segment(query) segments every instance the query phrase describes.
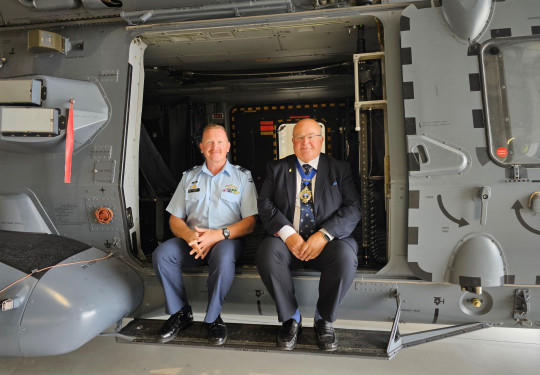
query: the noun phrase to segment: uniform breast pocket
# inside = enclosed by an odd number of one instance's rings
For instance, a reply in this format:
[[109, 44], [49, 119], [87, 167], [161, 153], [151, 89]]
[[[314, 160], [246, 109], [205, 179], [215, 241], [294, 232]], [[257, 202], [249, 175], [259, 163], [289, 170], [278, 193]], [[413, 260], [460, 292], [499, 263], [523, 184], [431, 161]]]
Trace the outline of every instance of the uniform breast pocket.
[[221, 195], [221, 200], [225, 202], [223, 203], [230, 204], [238, 204], [240, 201], [240, 194], [237, 194], [229, 192], [222, 192]]
[[204, 203], [204, 196], [200, 191], [196, 192], [191, 191], [193, 192], [186, 192], [185, 198], [186, 212], [188, 215], [195, 212], [199, 212], [199, 211], [201, 207]]
[[200, 191], [196, 192], [188, 192], [190, 191], [186, 192], [186, 200], [193, 201], [197, 201], [201, 199], [202, 197], [202, 195]]

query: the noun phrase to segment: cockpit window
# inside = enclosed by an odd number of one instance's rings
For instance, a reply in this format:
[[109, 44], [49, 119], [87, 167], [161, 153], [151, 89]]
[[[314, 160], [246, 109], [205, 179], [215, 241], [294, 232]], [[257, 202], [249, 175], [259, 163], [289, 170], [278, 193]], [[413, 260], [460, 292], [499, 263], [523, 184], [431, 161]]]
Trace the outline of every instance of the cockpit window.
[[482, 45], [480, 55], [482, 68], [483, 92], [486, 113], [488, 140], [488, 146], [490, 157], [498, 164], [504, 166], [513, 165], [540, 166], [540, 36], [533, 37], [499, 38], [491, 39]]

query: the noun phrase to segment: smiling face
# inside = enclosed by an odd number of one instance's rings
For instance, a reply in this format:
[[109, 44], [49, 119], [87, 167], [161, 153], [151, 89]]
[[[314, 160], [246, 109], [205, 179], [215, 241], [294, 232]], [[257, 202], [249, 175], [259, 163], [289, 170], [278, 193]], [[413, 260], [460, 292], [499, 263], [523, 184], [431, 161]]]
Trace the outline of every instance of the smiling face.
[[295, 155], [304, 162], [309, 162], [315, 159], [320, 154], [322, 146], [323, 140], [321, 133], [321, 127], [314, 119], [303, 119], [296, 124], [293, 131], [293, 147]]
[[217, 165], [224, 164], [227, 158], [227, 154], [230, 148], [230, 143], [228, 140], [227, 135], [224, 129], [216, 127], [217, 128], [208, 128], [203, 132], [202, 141], [200, 145], [201, 151], [204, 155], [208, 164]]

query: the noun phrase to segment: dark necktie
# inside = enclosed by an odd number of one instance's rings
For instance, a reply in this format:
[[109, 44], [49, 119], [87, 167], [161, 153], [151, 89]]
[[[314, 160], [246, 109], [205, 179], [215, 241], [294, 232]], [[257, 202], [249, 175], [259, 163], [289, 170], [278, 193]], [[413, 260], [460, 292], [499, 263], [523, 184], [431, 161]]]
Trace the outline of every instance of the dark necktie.
[[[301, 184], [302, 188], [300, 195], [300, 210], [299, 233], [306, 241], [314, 232], [316, 226], [314, 212], [312, 188], [312, 182], [310, 181], [307, 185]], [[308, 164], [304, 164], [302, 167], [308, 176], [311, 171], [312, 167]]]

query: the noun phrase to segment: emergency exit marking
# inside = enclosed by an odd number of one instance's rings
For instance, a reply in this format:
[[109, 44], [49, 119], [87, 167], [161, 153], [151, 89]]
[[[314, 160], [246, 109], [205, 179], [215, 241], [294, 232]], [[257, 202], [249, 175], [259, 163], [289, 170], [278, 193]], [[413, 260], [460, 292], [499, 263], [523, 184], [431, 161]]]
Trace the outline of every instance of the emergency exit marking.
[[503, 147], [499, 147], [496, 151], [497, 156], [502, 157], [506, 157], [508, 155], [508, 151], [507, 149]]

